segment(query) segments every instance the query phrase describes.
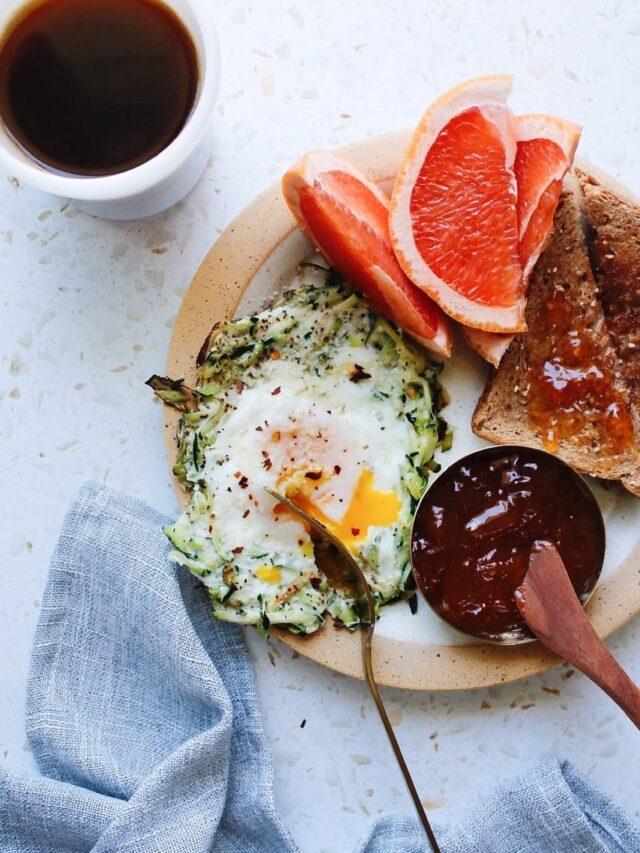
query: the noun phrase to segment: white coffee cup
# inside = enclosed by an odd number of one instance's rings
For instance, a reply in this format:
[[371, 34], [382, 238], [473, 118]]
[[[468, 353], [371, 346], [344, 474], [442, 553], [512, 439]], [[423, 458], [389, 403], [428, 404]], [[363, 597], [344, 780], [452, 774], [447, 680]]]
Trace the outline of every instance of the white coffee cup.
[[[161, 0], [179, 16], [192, 36], [198, 57], [199, 79], [195, 103], [191, 115], [178, 135], [166, 148], [146, 162], [132, 169], [112, 175], [97, 177], [70, 176], [52, 173], [35, 161], [14, 142], [0, 122], [0, 168], [28, 185], [62, 198], [74, 200], [81, 209], [96, 216], [120, 220], [141, 218], [157, 214], [179, 201], [192, 189], [204, 172], [212, 147], [212, 121], [220, 83], [220, 51], [216, 32], [211, 15], [210, 0]], [[3, 0], [0, 9], [0, 33], [4, 30], [17, 11], [25, 5], [25, 0]]]

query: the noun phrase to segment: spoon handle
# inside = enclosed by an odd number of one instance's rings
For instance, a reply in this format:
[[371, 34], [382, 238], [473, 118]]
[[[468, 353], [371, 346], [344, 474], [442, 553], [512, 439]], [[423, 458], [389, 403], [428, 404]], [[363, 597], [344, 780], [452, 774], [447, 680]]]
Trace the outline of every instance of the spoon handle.
[[365, 672], [370, 691], [377, 708], [380, 718], [414, 804], [417, 813], [432, 849], [433, 853], [440, 853], [440, 849], [407, 765], [389, 719], [376, 683], [372, 663], [372, 649], [373, 623], [370, 623], [363, 641], [363, 660]]
[[372, 660], [372, 641], [376, 620], [376, 605], [362, 569], [346, 546], [322, 523], [307, 513], [288, 497], [266, 487], [266, 491], [277, 501], [289, 508], [292, 513], [305, 521], [314, 529], [321, 539], [333, 546], [341, 557], [332, 571], [335, 580], [339, 581], [342, 587], [350, 590], [356, 602], [356, 606], [361, 619], [362, 657], [367, 682], [378, 711], [382, 723], [407, 786], [420, 820], [431, 846], [433, 853], [440, 853], [440, 849], [415, 786], [385, 709], [384, 704], [376, 683]]
[[609, 695], [629, 717], [636, 726], [640, 729], [640, 690], [605, 646], [591, 624], [574, 590], [561, 557], [553, 545], [548, 544], [531, 554], [528, 571], [523, 582], [515, 592], [515, 600], [522, 616], [536, 637], [548, 648], [576, 667]]
[[570, 661], [611, 697], [627, 715], [636, 726], [640, 729], [640, 690], [602, 642], [589, 623], [590, 628], [594, 635], [590, 660], [582, 660], [580, 664]]

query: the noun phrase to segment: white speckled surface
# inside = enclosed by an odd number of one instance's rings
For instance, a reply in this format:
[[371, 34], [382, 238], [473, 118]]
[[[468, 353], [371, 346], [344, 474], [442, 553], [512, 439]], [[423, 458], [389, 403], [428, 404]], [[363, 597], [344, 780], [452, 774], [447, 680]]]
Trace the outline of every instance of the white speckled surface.
[[[24, 735], [24, 694], [31, 640], [51, 552], [68, 500], [90, 476], [144, 498], [169, 514], [177, 507], [164, 460], [161, 417], [142, 381], [163, 367], [172, 323], [187, 284], [212, 241], [236, 213], [306, 148], [341, 145], [370, 134], [414, 124], [428, 100], [463, 77], [496, 70], [516, 73], [515, 109], [556, 112], [585, 125], [581, 153], [640, 191], [637, 167], [640, 136], [635, 98], [640, 84], [640, 9], [637, 3], [517, 2], [404, 2], [331, 4], [313, 0], [286, 3], [264, 0], [251, 6], [238, 2], [215, 2], [223, 54], [223, 84], [215, 125], [216, 148], [204, 179], [184, 203], [154, 220], [121, 225], [97, 221], [64, 204], [0, 177], [0, 429], [4, 461], [0, 483], [1, 531], [6, 553], [0, 576], [0, 760], [4, 768], [34, 770]], [[640, 737], [624, 716], [582, 676], [562, 667], [525, 683], [470, 693], [427, 695], [386, 691], [389, 708], [423, 796], [437, 822], [453, 820], [496, 784], [549, 755], [570, 758], [638, 818], [638, 781], [629, 770], [640, 766]], [[303, 851], [347, 851], [379, 814], [412, 810], [364, 686], [311, 664], [275, 642], [268, 646], [250, 634], [267, 732], [275, 757], [277, 801]], [[614, 636], [610, 646], [636, 678], [640, 680], [639, 619]]]

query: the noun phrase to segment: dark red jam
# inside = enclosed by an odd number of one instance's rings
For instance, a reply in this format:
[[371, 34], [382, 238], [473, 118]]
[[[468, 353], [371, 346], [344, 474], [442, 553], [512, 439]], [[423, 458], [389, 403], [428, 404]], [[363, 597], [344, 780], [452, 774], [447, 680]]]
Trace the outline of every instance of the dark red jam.
[[412, 538], [412, 556], [414, 575], [418, 586], [429, 603], [441, 617], [458, 629], [479, 638], [490, 639], [507, 631], [531, 636], [515, 604], [513, 593], [525, 576], [532, 547], [539, 542], [553, 542], [561, 555], [578, 596], [584, 601], [597, 581], [604, 557], [604, 528], [597, 502], [585, 482], [564, 463], [549, 454], [534, 449], [493, 447], [466, 457], [453, 464], [435, 481], [421, 502], [415, 517]]

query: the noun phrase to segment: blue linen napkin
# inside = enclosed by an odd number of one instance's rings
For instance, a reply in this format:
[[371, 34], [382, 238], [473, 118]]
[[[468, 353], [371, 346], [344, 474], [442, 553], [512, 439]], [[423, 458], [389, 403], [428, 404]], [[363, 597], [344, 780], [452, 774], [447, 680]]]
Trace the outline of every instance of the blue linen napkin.
[[[29, 777], [0, 773], [0, 849], [5, 853], [204, 853], [210, 851], [253, 853], [293, 853], [297, 848], [274, 808], [271, 763], [260, 720], [251, 665], [240, 628], [212, 621], [207, 598], [197, 581], [165, 559], [168, 547], [160, 528], [167, 520], [143, 504], [94, 484], [86, 485], [69, 510], [53, 560], [36, 633], [27, 698], [27, 735], [43, 777]], [[640, 853], [640, 834], [620, 811], [572, 768], [550, 761], [516, 784], [505, 787], [457, 828], [441, 835], [443, 853], [563, 853], [567, 851]], [[423, 853], [427, 849], [421, 830], [412, 818], [380, 820], [360, 849], [364, 853]]]

